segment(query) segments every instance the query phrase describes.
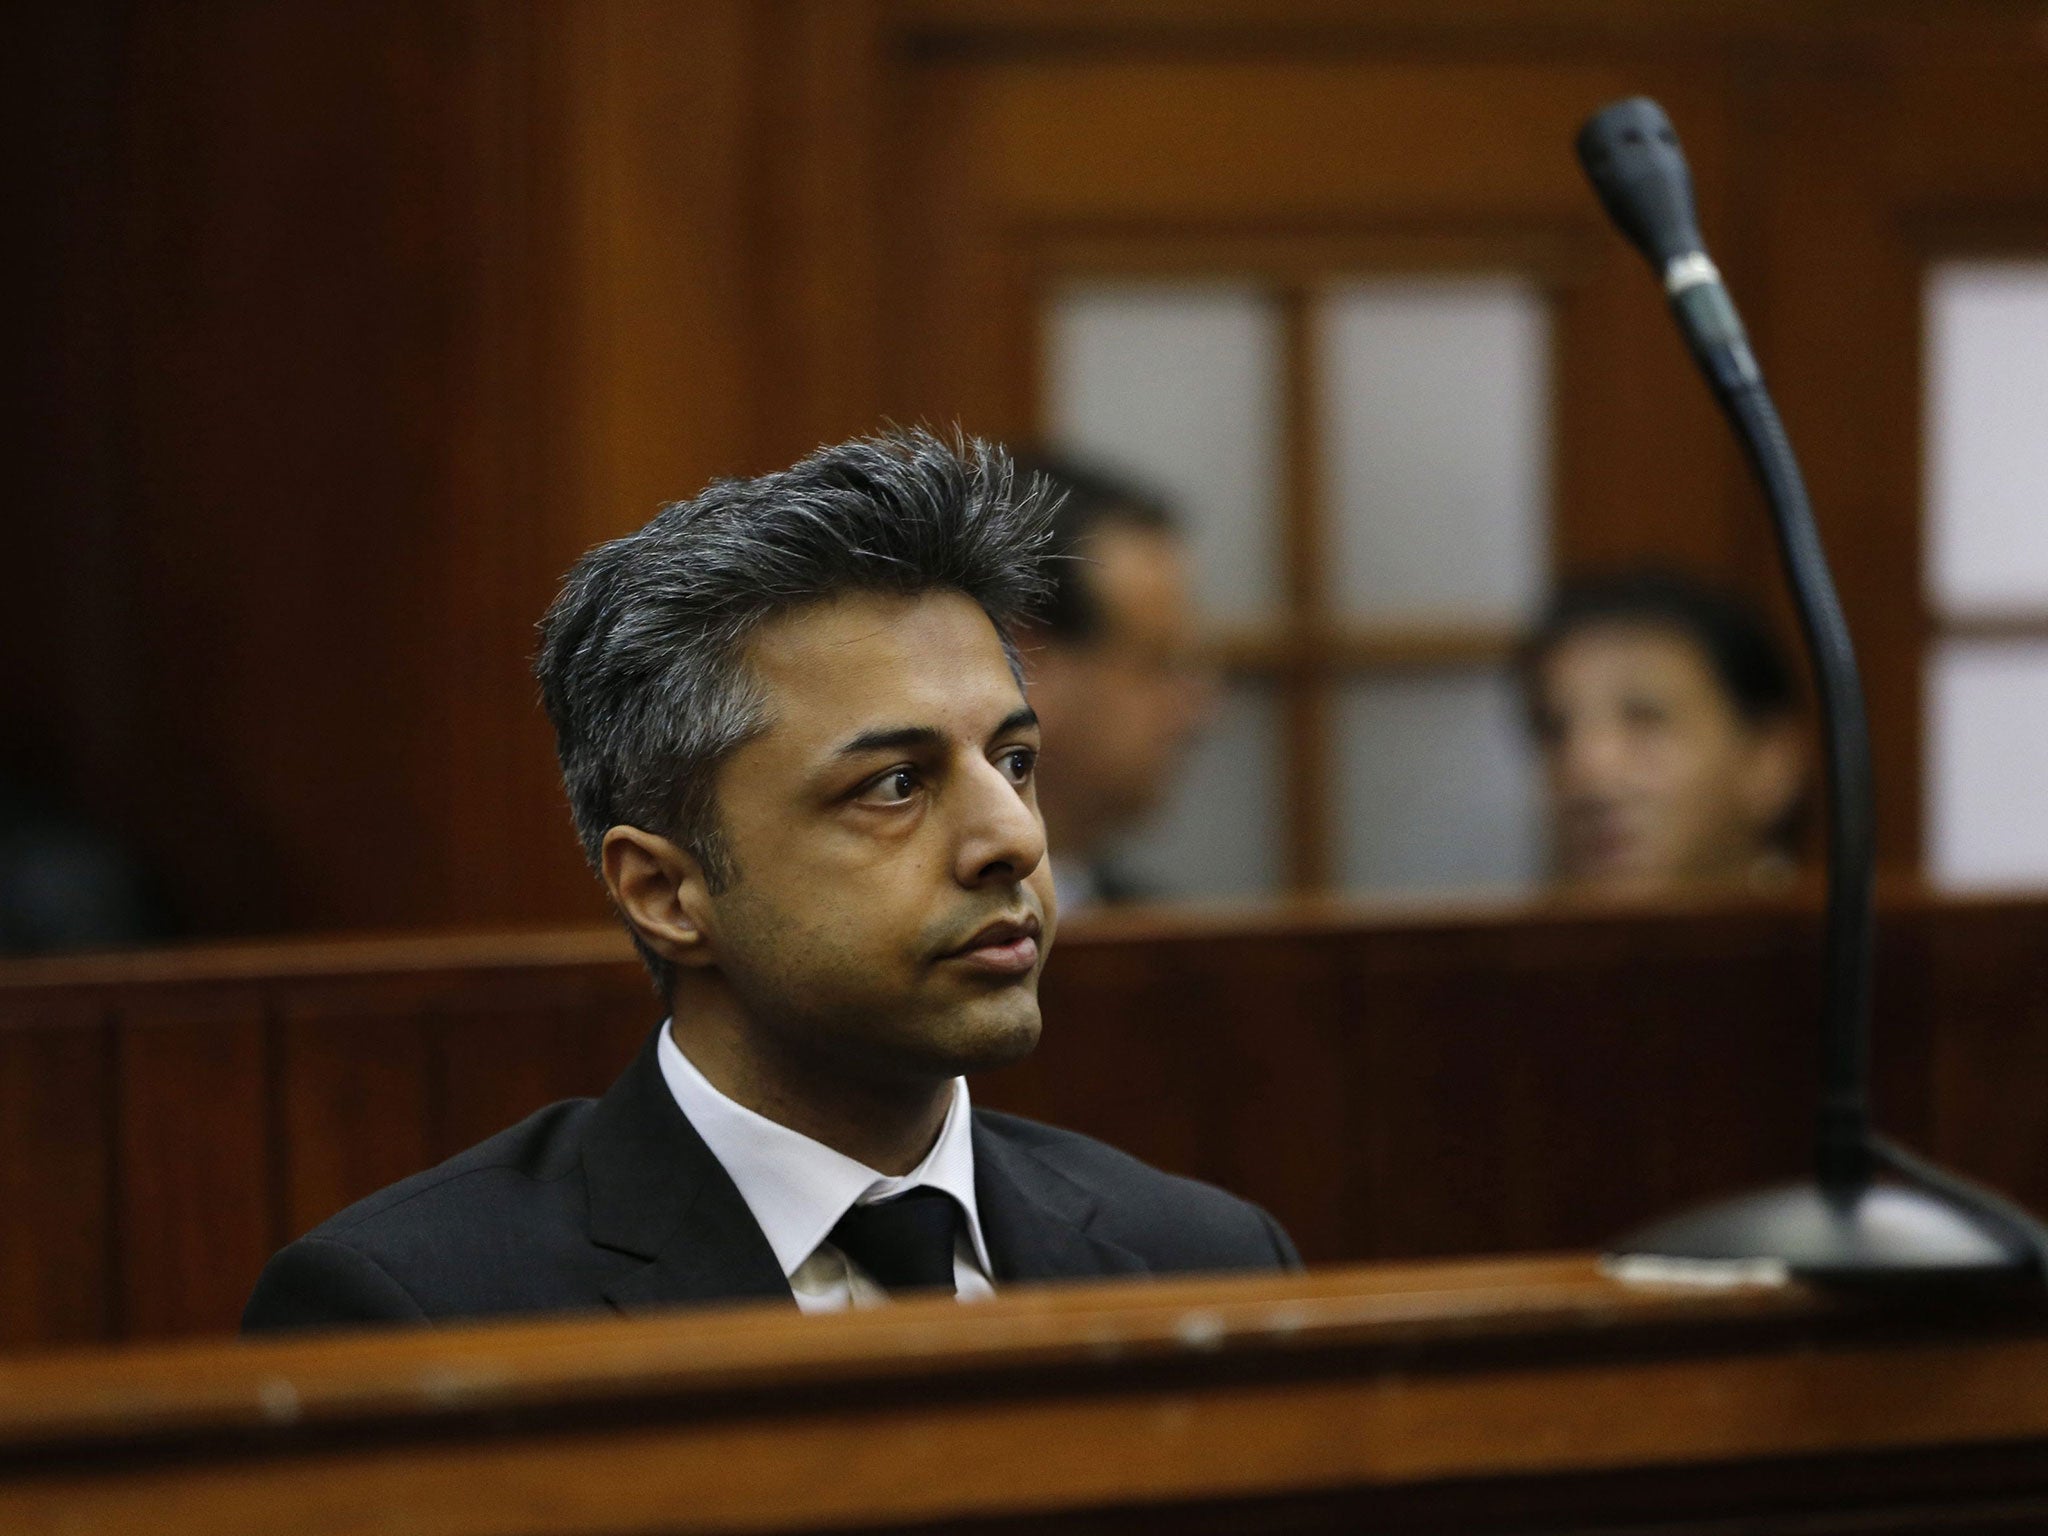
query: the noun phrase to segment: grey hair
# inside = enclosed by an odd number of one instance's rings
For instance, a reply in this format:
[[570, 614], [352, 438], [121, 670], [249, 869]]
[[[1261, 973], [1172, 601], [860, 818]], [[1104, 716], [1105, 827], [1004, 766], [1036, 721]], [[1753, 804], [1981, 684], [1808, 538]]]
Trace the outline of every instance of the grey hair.
[[[667, 837], [696, 857], [714, 894], [740, 877], [717, 816], [712, 784], [722, 761], [768, 725], [763, 700], [744, 663], [745, 643], [764, 622], [810, 603], [853, 591], [911, 595], [944, 589], [963, 592], [988, 613], [1017, 672], [1011, 628], [1045, 598], [1043, 558], [1056, 497], [1042, 481], [1019, 491], [1009, 457], [1001, 448], [970, 437], [949, 442], [914, 428], [825, 447], [787, 470], [750, 479], [719, 479], [692, 500], [667, 504], [640, 530], [592, 549], [574, 566], [542, 621], [536, 669], [579, 839], [594, 870], [608, 829], [627, 824]], [[662, 993], [673, 985], [673, 970], [633, 936]]]

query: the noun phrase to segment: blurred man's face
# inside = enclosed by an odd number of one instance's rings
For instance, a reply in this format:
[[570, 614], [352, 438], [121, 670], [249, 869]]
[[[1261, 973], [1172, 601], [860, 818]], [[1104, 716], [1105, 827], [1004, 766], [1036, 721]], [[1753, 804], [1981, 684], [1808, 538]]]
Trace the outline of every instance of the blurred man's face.
[[1052, 832], [1060, 849], [1091, 845], [1151, 811], [1177, 779], [1182, 758], [1214, 710], [1215, 683], [1197, 659], [1195, 609], [1182, 545], [1171, 534], [1109, 523], [1090, 536], [1080, 551], [1102, 624], [1082, 643], [1047, 642], [1026, 657], [1032, 673], [1032, 698], [1045, 722], [1049, 752], [1047, 801], [1057, 807]]
[[1537, 669], [1535, 711], [1547, 779], [1553, 855], [1559, 876], [1569, 882], [1649, 893], [1688, 883], [1740, 880], [1769, 852], [1770, 833], [1788, 811], [1799, 788], [1799, 748], [1789, 726], [1755, 727], [1741, 718], [1698, 645], [1682, 634], [1649, 625], [1617, 623], [1586, 626], [1562, 640]]
[[910, 598], [852, 595], [803, 609], [767, 625], [751, 645], [747, 660], [767, 702], [768, 730], [729, 756], [716, 779], [719, 817], [739, 878], [708, 902], [708, 955], [756, 1028], [775, 1031], [787, 1049], [866, 1079], [924, 1080], [1009, 1063], [1029, 1052], [1040, 1033], [1037, 982], [1056, 918], [1034, 781], [1039, 734], [989, 618], [967, 596], [947, 593]]

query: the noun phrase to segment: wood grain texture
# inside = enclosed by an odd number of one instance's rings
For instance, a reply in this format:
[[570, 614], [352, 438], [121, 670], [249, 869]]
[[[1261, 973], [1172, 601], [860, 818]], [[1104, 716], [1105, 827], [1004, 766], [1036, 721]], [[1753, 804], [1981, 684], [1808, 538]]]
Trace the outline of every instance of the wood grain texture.
[[130, 999], [121, 1006], [118, 1023], [118, 1133], [120, 1327], [127, 1336], [147, 1337], [232, 1331], [257, 1274], [279, 1241], [269, 1081], [270, 1043], [262, 998], [225, 987]]
[[561, 1098], [600, 1095], [626, 1066], [651, 1028], [660, 1021], [663, 1010], [630, 973], [615, 987], [593, 986], [583, 978], [568, 978], [569, 984], [537, 989], [528, 980], [451, 1003], [437, 1020], [436, 1041], [445, 1104], [436, 1131], [437, 1157], [447, 1157]]
[[[1619, 1286], [1579, 1258], [1014, 1292], [973, 1308], [932, 1301], [814, 1320], [755, 1306], [670, 1320], [509, 1326], [143, 1350], [0, 1365], [0, 1513], [14, 1530], [112, 1531], [139, 1519], [162, 1531], [255, 1532], [290, 1510], [319, 1509], [323, 1529], [446, 1532], [805, 1530], [1006, 1518], [1061, 1522], [1106, 1511], [1171, 1530], [1228, 1500], [1239, 1514], [1306, 1493], [1345, 1501], [1302, 1529], [1338, 1529], [1436, 1487], [1562, 1488], [1584, 1509], [1605, 1480], [1652, 1474], [1659, 1531], [1714, 1507], [1732, 1473], [1807, 1458], [1779, 1490], [1780, 1518], [1858, 1504], [1841, 1478], [1877, 1453], [1891, 1453], [1887, 1508], [1931, 1492], [1955, 1513], [2013, 1508], [2010, 1467], [1986, 1469], [1969, 1452], [2048, 1446], [2048, 1349], [2038, 1297], [1977, 1306], [1968, 1317], [1940, 1304], [1843, 1305], [1787, 1288], [1729, 1292]], [[1468, 1530], [1512, 1529], [1528, 1506], [1511, 1496]]]
[[0, 1349], [107, 1338], [112, 1333], [116, 1215], [112, 1207], [115, 1109], [113, 1040], [108, 1009], [98, 999], [50, 997], [12, 1028], [0, 1030]]
[[[1221, 1184], [1270, 1208], [1314, 1263], [1590, 1247], [1681, 1206], [1802, 1172], [1807, 1155], [1818, 1014], [1818, 911], [1792, 898], [1648, 910], [1583, 903], [1400, 910], [1330, 901], [1222, 911], [1133, 910], [1066, 925], [1042, 990], [1046, 1033], [1029, 1062], [975, 1081], [976, 1100], [1098, 1136], [1164, 1168]], [[49, 1081], [29, 1120], [0, 1125], [0, 1177], [22, 1192], [28, 1226], [56, 1238], [19, 1246], [8, 1285], [35, 1302], [8, 1336], [13, 1344], [98, 1335], [145, 1337], [227, 1325], [269, 1249], [377, 1187], [445, 1157], [558, 1099], [603, 1091], [663, 1012], [614, 932], [278, 945], [268, 974], [259, 948], [105, 958], [0, 971], [0, 1084], [17, 1099]], [[1880, 929], [1874, 1070], [1882, 1125], [1895, 1136], [2039, 1209], [2048, 1209], [2048, 1159], [2037, 1109], [2048, 1082], [2048, 905], [2024, 900], [1942, 902], [1903, 888], [1887, 897]], [[117, 1048], [119, 1097], [102, 1090], [90, 1032], [51, 1035], [49, 1021], [105, 1019]], [[110, 1228], [69, 1196], [106, 1167], [117, 1191]]]
[[[436, 1329], [440, 1360], [465, 1372], [461, 1402], [486, 1411], [524, 1409], [617, 1387], [645, 1399], [754, 1390], [787, 1382], [796, 1370], [822, 1385], [955, 1380], [989, 1370], [1054, 1370], [1247, 1353], [1280, 1355], [1323, 1348], [1397, 1349], [1418, 1339], [1490, 1349], [1502, 1339], [1572, 1331], [1590, 1322], [1611, 1352], [1627, 1352], [1663, 1332], [1706, 1323], [1739, 1333], [1824, 1314], [1827, 1307], [1803, 1288], [1630, 1286], [1611, 1281], [1588, 1256], [1547, 1257], [1379, 1266], [1288, 1276], [1178, 1277], [1138, 1286], [1120, 1282], [1012, 1289], [984, 1308], [920, 1302], [837, 1315], [824, 1330], [780, 1306], [752, 1305], [689, 1312], [686, 1326], [642, 1313], [597, 1330], [553, 1320], [504, 1320]], [[296, 1394], [295, 1423], [330, 1425], [419, 1409], [433, 1402], [434, 1387], [417, 1369], [419, 1336], [382, 1330], [351, 1334], [253, 1337], [236, 1345], [187, 1341], [58, 1354], [0, 1365], [0, 1446], [67, 1443], [98, 1435], [196, 1436], [275, 1424], [261, 1385], [283, 1373]], [[1190, 1339], [1190, 1310], [1207, 1321], [1201, 1339]]]
[[[1927, 1003], [1933, 1013], [1930, 1110], [1937, 1153], [1996, 1186], [2025, 1190], [2036, 1211], [2048, 1203], [2048, 1115], [2042, 1112], [2048, 1079], [2048, 933], [2009, 914], [1972, 924], [1936, 923], [1928, 928]], [[2013, 1106], [2006, 1112], [1985, 1112], [1992, 1105]]]
[[281, 1219], [286, 1240], [301, 1234], [349, 1204], [435, 1162], [443, 1144], [439, 1135], [447, 1089], [435, 1043], [435, 1022], [422, 990], [395, 984], [371, 989], [346, 984], [306, 989], [287, 1003], [278, 1032], [276, 1111], [281, 1120]]

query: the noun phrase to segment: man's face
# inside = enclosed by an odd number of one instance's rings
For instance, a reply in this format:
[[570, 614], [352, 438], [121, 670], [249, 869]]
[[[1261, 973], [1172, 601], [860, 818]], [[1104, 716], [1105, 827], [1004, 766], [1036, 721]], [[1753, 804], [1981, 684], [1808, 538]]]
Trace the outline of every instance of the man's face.
[[[1197, 662], [1194, 605], [1181, 543], [1168, 533], [1108, 523], [1088, 539], [1080, 555], [1090, 565], [1085, 577], [1100, 614], [1101, 629], [1081, 644], [1047, 643], [1031, 656], [1034, 699], [1046, 721], [1057, 802], [1092, 835], [1113, 832], [1154, 808], [1175, 778], [1180, 759], [1214, 711], [1215, 682]], [[1071, 829], [1059, 825], [1054, 833], [1065, 838]]]
[[1742, 720], [1698, 645], [1681, 634], [1653, 626], [1618, 622], [1588, 626], [1569, 635], [1541, 662], [1536, 679], [1536, 721], [1546, 769], [1554, 857], [1562, 879], [1617, 889], [1652, 891], [1688, 882], [1740, 878], [1767, 851], [1769, 830], [1786, 813], [1797, 790], [1797, 748], [1786, 729], [1760, 730]]
[[739, 877], [710, 902], [710, 956], [755, 1027], [778, 1032], [785, 1047], [871, 1080], [924, 1079], [1006, 1064], [1029, 1054], [1040, 1032], [1037, 983], [1056, 917], [1033, 776], [1040, 737], [989, 618], [964, 594], [942, 593], [908, 598], [855, 594], [798, 610], [765, 626], [749, 646], [748, 663], [765, 699], [770, 726], [723, 763], [715, 786], [719, 817]]

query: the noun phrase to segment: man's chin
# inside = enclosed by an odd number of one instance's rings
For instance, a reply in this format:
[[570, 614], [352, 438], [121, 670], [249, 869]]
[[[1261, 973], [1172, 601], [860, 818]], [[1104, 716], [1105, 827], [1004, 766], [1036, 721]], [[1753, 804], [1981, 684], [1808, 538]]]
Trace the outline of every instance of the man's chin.
[[1617, 885], [1635, 882], [1655, 873], [1657, 862], [1653, 850], [1642, 839], [1617, 833], [1581, 837], [1569, 848], [1565, 862], [1573, 880], [1594, 885]]
[[948, 1060], [952, 1076], [992, 1071], [1018, 1063], [1030, 1055], [1040, 1039], [1042, 1021], [1036, 998], [1018, 988], [1007, 995], [982, 999], [960, 1011], [933, 1040]]

